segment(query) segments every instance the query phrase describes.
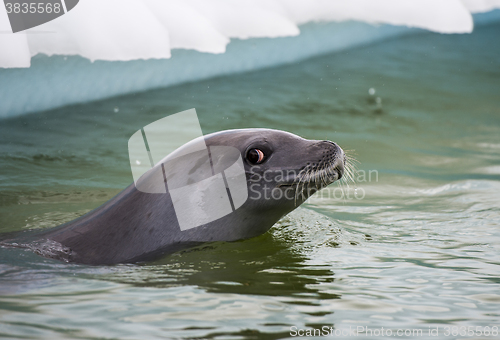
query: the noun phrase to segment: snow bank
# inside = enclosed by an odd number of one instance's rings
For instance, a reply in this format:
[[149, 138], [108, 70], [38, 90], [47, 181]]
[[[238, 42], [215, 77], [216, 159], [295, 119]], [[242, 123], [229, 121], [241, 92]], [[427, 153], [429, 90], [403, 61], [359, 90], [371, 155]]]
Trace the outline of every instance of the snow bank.
[[[340, 50], [407, 33], [419, 28], [441, 33], [467, 33], [473, 30], [472, 13], [489, 11], [500, 6], [500, 0], [359, 0], [342, 1], [322, 0], [250, 0], [239, 1], [219, 0], [83, 0], [73, 10], [54, 20], [26, 31], [13, 34], [8, 32], [10, 28], [5, 8], [0, 5], [0, 117], [8, 117], [111, 96], [208, 78], [215, 76], [269, 67], [300, 60], [316, 55]], [[476, 23], [500, 20], [499, 11], [476, 15]]]

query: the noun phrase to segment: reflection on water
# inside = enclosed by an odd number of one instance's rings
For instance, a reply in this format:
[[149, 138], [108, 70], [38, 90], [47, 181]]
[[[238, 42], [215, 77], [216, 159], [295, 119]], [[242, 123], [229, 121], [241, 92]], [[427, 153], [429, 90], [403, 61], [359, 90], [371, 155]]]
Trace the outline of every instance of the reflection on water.
[[500, 46], [495, 43], [500, 33], [499, 25], [480, 28], [472, 35], [445, 35], [425, 34], [327, 56], [284, 67], [211, 80], [75, 106], [0, 122], [0, 232], [6, 232], [51, 227], [69, 221], [108, 200], [132, 181], [127, 155], [127, 140], [137, 129], [168, 114], [196, 107], [204, 133], [233, 128], [266, 127], [290, 131], [310, 139], [332, 139], [360, 161], [360, 171], [377, 173], [377, 177], [358, 179], [357, 185], [342, 186], [345, 193], [364, 192], [363, 198], [337, 196], [341, 187], [335, 184], [274, 226], [270, 232], [255, 239], [231, 243], [212, 243], [175, 254], [154, 263], [105, 267], [91, 267], [59, 263], [19, 249], [0, 249], [0, 334], [9, 338], [148, 338], [275, 339], [290, 336], [290, 326], [319, 328], [325, 325], [341, 329], [358, 326], [393, 329], [438, 327], [451, 326], [496, 326], [499, 318], [500, 182], [500, 102], [498, 95], [500, 72]]

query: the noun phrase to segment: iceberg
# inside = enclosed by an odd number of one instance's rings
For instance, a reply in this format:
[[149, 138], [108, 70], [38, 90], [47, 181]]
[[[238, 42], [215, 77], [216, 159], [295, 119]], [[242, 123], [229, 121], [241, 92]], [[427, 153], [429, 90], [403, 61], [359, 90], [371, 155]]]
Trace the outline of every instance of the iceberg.
[[500, 11], [491, 11], [500, 7], [500, 0], [359, 0], [343, 1], [321, 0], [255, 0], [251, 1], [205, 0], [87, 0], [79, 2], [73, 10], [54, 20], [22, 32], [11, 33], [6, 8], [0, 5], [0, 117], [9, 117], [112, 96], [205, 79], [211, 77], [275, 66], [305, 59], [316, 55], [342, 50], [394, 36], [427, 30], [440, 33], [470, 33], [475, 25], [500, 20]]

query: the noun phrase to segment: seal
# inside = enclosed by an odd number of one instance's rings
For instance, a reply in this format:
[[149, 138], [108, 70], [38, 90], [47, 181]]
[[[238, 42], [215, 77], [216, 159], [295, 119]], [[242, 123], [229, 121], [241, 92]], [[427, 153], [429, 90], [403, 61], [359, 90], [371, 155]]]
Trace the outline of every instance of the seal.
[[[315, 192], [339, 179], [343, 176], [346, 164], [346, 157], [342, 149], [335, 143], [328, 141], [308, 140], [287, 132], [268, 129], [239, 129], [213, 133], [203, 137], [207, 146], [229, 146], [238, 150], [242, 161], [249, 196], [239, 208], [208, 223], [185, 230], [181, 230], [170, 192], [162, 193], [149, 193], [139, 190], [134, 183], [103, 205], [75, 220], [37, 235], [30, 248], [41, 255], [65, 261], [96, 265], [101, 264], [132, 263], [152, 260], [161, 256], [203, 243], [215, 241], [233, 241], [251, 238], [265, 233], [282, 217], [296, 208]], [[187, 164], [186, 172], [194, 172]]]

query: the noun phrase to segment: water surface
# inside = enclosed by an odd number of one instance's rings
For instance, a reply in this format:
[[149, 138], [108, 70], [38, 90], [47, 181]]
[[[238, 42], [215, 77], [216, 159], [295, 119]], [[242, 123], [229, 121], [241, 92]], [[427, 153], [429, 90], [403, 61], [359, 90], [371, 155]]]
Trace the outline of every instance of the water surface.
[[344, 186], [344, 197], [336, 184], [281, 221], [271, 231], [255, 239], [231, 243], [213, 243], [148, 264], [95, 267], [59, 263], [19, 249], [0, 249], [0, 337], [31, 339], [152, 339], [156, 338], [271, 339], [290, 337], [290, 327], [307, 328], [333, 327], [342, 330], [360, 326], [375, 329], [424, 329], [424, 339], [429, 327], [438, 327], [442, 337], [447, 326], [499, 327], [500, 312], [500, 95], [500, 24], [479, 28], [471, 35], [422, 34], [312, 59], [298, 64], [215, 79], [44, 112], [0, 122], [0, 232], [48, 228], [69, 221], [110, 199], [132, 181], [128, 160], [127, 140], [136, 130], [164, 116], [196, 107], [204, 133], [234, 128], [265, 127], [286, 130], [311, 139], [333, 139], [360, 161], [357, 185]]

